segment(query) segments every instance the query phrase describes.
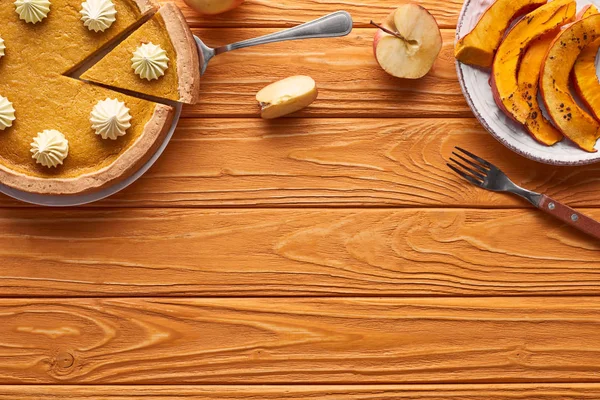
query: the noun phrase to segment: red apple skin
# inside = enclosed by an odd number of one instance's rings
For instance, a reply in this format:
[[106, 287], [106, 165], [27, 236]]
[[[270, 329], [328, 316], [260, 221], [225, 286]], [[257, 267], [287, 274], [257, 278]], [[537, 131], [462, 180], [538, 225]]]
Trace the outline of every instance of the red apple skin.
[[204, 15], [215, 15], [227, 12], [241, 5], [245, 0], [210, 0], [211, 3], [215, 3], [219, 4], [219, 7], [211, 6], [210, 8], [208, 0], [183, 0], [186, 4], [197, 12]]
[[382, 37], [384, 33], [382, 30], [378, 29], [373, 41], [373, 53], [375, 58], [380, 66], [381, 67], [378, 60], [377, 59], [377, 48], [378, 44]]
[[[377, 59], [377, 47], [379, 42], [385, 33], [381, 29], [377, 29], [373, 42], [373, 50], [375, 58], [380, 66], [380, 67], [384, 68], [379, 64], [379, 62]], [[389, 21], [394, 21], [394, 17], [396, 10], [394, 10], [387, 16], [383, 25], [389, 25]]]

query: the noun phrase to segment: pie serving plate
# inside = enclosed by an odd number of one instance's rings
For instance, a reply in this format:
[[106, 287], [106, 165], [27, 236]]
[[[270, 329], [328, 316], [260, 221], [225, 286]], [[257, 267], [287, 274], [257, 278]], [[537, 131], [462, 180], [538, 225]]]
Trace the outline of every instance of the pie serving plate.
[[[464, 95], [475, 116], [491, 135], [511, 150], [525, 157], [545, 164], [573, 166], [590, 164], [600, 162], [600, 152], [594, 153], [585, 152], [566, 139], [555, 145], [550, 147], [545, 146], [535, 141], [524, 128], [507, 117], [496, 104], [489, 84], [490, 72], [456, 61], [457, 74]], [[495, 0], [465, 0], [461, 13], [459, 17], [456, 40], [462, 37], [472, 30], [485, 10], [492, 4]], [[600, 1], [577, 0], [578, 10], [589, 4], [599, 5]], [[600, 140], [596, 145], [596, 149], [600, 150]], [[542, 108], [544, 103], [540, 101]]]
[[57, 196], [33, 194], [17, 190], [5, 185], [0, 184], [0, 192], [21, 201], [36, 205], [58, 207], [62, 207], [79, 206], [101, 200], [110, 196], [124, 189], [133, 183], [149, 170], [162, 154], [166, 148], [174, 133], [181, 115], [182, 105], [180, 102], [171, 104], [175, 111], [172, 124], [164, 140], [154, 155], [136, 172], [131, 175], [126, 179], [114, 185], [105, 188], [99, 191], [87, 194], [68, 196]]

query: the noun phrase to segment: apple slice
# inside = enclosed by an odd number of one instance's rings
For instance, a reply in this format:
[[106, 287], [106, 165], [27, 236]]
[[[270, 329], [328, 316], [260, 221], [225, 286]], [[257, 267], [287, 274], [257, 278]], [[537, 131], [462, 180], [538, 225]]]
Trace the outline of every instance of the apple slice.
[[389, 74], [399, 78], [418, 79], [424, 76], [430, 71], [442, 48], [442, 36], [435, 18], [422, 6], [412, 3], [402, 5], [389, 15], [382, 26], [376, 24], [371, 21], [371, 23], [379, 28], [375, 36], [373, 45], [375, 56], [380, 66]]
[[572, 0], [554, 0], [528, 14], [515, 25], [507, 34], [497, 51], [493, 64], [491, 86], [497, 104], [509, 117], [522, 124], [526, 124], [531, 117], [532, 104], [529, 98], [533, 99], [533, 94], [524, 92], [522, 87], [518, 87], [517, 72], [526, 49], [535, 39], [554, 31], [562, 25], [573, 20], [576, 13], [576, 2]]
[[502, 39], [513, 21], [520, 16], [528, 13], [545, 4], [548, 0], [497, 0], [486, 10], [472, 31], [458, 41], [455, 47], [455, 55], [456, 59], [464, 63], [485, 68], [491, 68], [496, 51], [500, 45]]
[[538, 39], [531, 43], [524, 56], [521, 63], [518, 74], [518, 93], [520, 93], [524, 102], [520, 102], [522, 106], [527, 108], [528, 115], [523, 124], [532, 137], [540, 143], [548, 146], [552, 146], [563, 139], [563, 135], [544, 117], [538, 101], [539, 80], [541, 68], [547, 52], [557, 34], [553, 31], [552, 33]]
[[199, 13], [206, 15], [212, 15], [224, 13], [233, 9], [237, 7], [242, 4], [245, 0], [184, 0], [186, 4]]
[[300, 110], [308, 106], [317, 98], [318, 92], [315, 81], [311, 78], [307, 76], [294, 76], [278, 81], [264, 88], [257, 93], [256, 98], [261, 107], [261, 117], [265, 119], [274, 119]]
[[600, 124], [578, 105], [571, 94], [569, 86], [570, 74], [573, 67], [583, 48], [596, 40], [600, 38], [600, 14], [595, 14], [572, 24], [559, 34], [550, 47], [543, 64], [540, 80], [540, 86], [543, 99], [551, 119], [563, 134], [584, 150], [596, 153], [595, 144], [600, 135]]
[[[575, 62], [572, 73], [573, 81], [573, 85], [576, 91], [595, 118], [600, 122], [600, 83], [598, 80], [596, 66], [595, 62], [600, 45], [600, 39], [591, 43], [585, 47]], [[591, 4], [585, 11], [582, 16], [582, 19], [598, 13], [598, 9]]]

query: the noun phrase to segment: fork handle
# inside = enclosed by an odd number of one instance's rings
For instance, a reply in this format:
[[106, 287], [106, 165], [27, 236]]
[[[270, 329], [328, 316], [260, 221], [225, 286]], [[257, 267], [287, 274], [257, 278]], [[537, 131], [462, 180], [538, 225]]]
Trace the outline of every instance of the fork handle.
[[600, 222], [580, 213], [573, 209], [545, 195], [542, 194], [540, 203], [538, 204], [538, 208], [579, 230], [600, 240]]

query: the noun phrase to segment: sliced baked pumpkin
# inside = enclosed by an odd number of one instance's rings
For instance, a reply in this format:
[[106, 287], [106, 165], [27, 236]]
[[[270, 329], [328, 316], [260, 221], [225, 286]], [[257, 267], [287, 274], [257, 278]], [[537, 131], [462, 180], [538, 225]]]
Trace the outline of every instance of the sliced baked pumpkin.
[[[149, 95], [159, 98], [193, 104], [197, 101], [199, 93], [200, 71], [197, 45], [182, 13], [174, 3], [166, 3], [154, 16], [81, 76], [82, 79], [111, 87]], [[137, 57], [139, 63], [135, 70], [133, 57]]]
[[595, 118], [600, 122], [600, 83], [597, 76], [597, 72], [595, 62], [598, 51], [600, 48], [600, 40], [596, 40], [584, 48], [574, 65], [573, 72], [573, 82], [575, 90]]
[[464, 63], [481, 67], [488, 68], [492, 66], [494, 55], [500, 44], [501, 40], [513, 21], [520, 16], [526, 14], [543, 5], [546, 4], [547, 0], [497, 0], [486, 10], [472, 31], [458, 41], [455, 47], [455, 55], [456, 59]]
[[[577, 59], [572, 72], [573, 76], [573, 85], [576, 91], [589, 110], [598, 121], [600, 121], [600, 83], [597, 76], [596, 63], [595, 63], [597, 54], [600, 48], [600, 39], [591, 43], [585, 47]], [[594, 5], [589, 5], [582, 14], [582, 19], [594, 14], [598, 14], [598, 10]]]
[[[517, 73], [523, 56], [529, 45], [538, 38], [546, 34], [554, 32], [560, 26], [574, 19], [576, 11], [576, 2], [572, 0], [555, 0], [528, 14], [511, 29], [501, 44], [496, 54], [493, 65], [491, 85], [495, 100], [499, 107], [511, 118], [517, 122], [533, 128], [535, 124], [531, 117], [541, 118], [539, 114], [535, 115], [533, 100], [534, 94], [529, 88], [519, 85]], [[545, 141], [552, 143], [551, 138], [546, 138]], [[540, 73], [534, 71], [535, 77]]]
[[532, 42], [523, 57], [518, 74], [518, 92], [521, 96], [523, 101], [521, 106], [526, 107], [528, 115], [522, 123], [534, 139], [543, 144], [548, 146], [552, 146], [563, 139], [563, 135], [544, 117], [538, 101], [539, 77], [542, 65], [547, 52], [557, 33], [553, 32]]
[[599, 12], [596, 6], [592, 4], [588, 4], [590, 5], [587, 5], [579, 12], [577, 16], [577, 20], [583, 19], [595, 14], [599, 13]]
[[596, 152], [595, 144], [600, 135], [600, 124], [578, 105], [571, 94], [569, 86], [569, 80], [570, 74], [578, 57], [586, 46], [600, 38], [600, 14], [595, 14], [572, 24], [559, 34], [550, 47], [543, 64], [540, 79], [540, 90], [547, 110], [552, 120], [562, 133], [581, 148], [589, 152]]

